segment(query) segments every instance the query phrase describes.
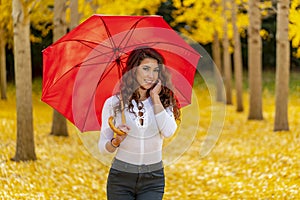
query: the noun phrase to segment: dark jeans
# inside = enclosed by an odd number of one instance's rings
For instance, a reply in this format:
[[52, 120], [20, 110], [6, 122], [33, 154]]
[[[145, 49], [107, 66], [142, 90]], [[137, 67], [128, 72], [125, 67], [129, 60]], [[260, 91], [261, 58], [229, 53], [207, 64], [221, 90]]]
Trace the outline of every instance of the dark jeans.
[[165, 183], [164, 170], [163, 168], [154, 171], [141, 173], [134, 173], [126, 172], [111, 168], [108, 176], [107, 185], [107, 199], [110, 200], [162, 200], [164, 192]]

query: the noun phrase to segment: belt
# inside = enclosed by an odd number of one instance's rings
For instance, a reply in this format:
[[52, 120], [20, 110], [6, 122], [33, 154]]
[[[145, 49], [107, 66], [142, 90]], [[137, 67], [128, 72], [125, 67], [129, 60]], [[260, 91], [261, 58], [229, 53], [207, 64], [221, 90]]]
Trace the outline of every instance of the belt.
[[131, 173], [145, 173], [159, 170], [163, 168], [163, 162], [161, 161], [157, 163], [147, 165], [143, 164], [144, 165], [138, 165], [132, 164], [119, 160], [115, 158], [112, 164], [112, 168], [121, 171]]

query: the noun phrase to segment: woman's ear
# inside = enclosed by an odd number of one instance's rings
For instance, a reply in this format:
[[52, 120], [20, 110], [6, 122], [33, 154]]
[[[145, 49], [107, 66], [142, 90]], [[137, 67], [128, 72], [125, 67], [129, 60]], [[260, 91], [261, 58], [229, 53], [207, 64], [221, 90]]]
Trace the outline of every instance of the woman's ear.
[[133, 76], [137, 75], [136, 74], [137, 67], [133, 67], [131, 70], [131, 75]]

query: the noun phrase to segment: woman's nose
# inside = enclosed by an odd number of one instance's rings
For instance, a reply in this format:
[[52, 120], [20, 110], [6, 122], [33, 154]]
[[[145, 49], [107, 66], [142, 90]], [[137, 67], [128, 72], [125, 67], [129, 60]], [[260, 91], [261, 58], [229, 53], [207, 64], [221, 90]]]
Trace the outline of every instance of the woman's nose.
[[149, 71], [148, 76], [148, 77], [153, 78], [154, 76], [154, 71]]

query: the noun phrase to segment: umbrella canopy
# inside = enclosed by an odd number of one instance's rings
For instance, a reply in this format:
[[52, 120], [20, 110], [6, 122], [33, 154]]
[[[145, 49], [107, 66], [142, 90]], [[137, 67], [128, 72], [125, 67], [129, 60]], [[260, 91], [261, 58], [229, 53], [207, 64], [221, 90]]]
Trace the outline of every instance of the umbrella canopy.
[[41, 99], [63, 115], [83, 132], [99, 130], [101, 123], [101, 113], [103, 105], [106, 99], [117, 92], [116, 87], [119, 82], [123, 72], [127, 58], [131, 51], [139, 47], [147, 46], [153, 48], [163, 55], [166, 67], [170, 72], [172, 77], [172, 81], [175, 87], [174, 92], [181, 106], [190, 105], [194, 75], [200, 56], [192, 47], [188, 44], [167, 24], [161, 16], [113, 16], [93, 15], [85, 21], [50, 46], [43, 50], [43, 78], [42, 97]]

